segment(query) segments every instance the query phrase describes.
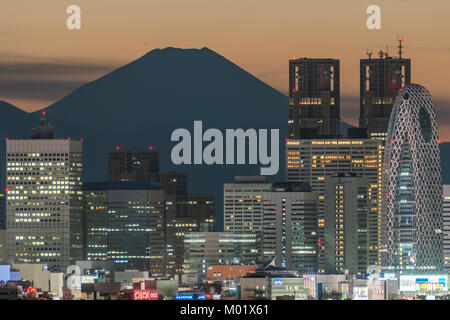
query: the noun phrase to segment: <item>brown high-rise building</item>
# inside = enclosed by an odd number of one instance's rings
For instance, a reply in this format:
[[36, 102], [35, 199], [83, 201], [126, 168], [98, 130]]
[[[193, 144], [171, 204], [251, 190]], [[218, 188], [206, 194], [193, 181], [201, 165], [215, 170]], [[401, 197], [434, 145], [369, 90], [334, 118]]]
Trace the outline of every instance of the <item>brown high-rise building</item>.
[[340, 65], [339, 60], [331, 59], [317, 59], [301, 58], [289, 60], [289, 119], [288, 130], [289, 138], [299, 138], [306, 139], [308, 138], [331, 137], [335, 138], [340, 136]]

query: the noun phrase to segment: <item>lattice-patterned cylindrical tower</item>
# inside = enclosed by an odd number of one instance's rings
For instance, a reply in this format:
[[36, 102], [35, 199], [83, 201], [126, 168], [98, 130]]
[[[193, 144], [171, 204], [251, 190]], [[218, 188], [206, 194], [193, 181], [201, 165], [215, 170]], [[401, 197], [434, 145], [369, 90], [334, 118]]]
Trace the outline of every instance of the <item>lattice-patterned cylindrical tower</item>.
[[397, 97], [392, 112], [389, 125], [386, 144], [383, 168], [383, 188], [382, 211], [380, 230], [380, 251], [381, 263], [384, 268], [400, 271], [413, 270], [427, 272], [441, 270], [443, 262], [442, 253], [442, 183], [438, 133], [435, 113], [430, 94], [423, 86], [412, 84], [404, 88]]

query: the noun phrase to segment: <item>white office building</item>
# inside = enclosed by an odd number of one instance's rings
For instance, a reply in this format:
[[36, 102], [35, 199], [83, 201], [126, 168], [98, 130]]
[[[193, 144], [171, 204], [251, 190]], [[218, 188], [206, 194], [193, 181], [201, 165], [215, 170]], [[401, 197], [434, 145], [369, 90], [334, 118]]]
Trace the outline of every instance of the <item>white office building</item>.
[[17, 264], [33, 263], [45, 264], [58, 270], [64, 271], [67, 266], [82, 258], [82, 142], [69, 139], [53, 139], [48, 137], [22, 140], [6, 140], [6, 179], [7, 241], [8, 261]]

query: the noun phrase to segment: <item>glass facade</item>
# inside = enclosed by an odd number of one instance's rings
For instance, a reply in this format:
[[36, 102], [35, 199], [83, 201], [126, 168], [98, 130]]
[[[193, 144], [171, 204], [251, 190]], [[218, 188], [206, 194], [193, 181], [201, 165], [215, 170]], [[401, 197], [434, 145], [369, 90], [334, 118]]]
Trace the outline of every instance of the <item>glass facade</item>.
[[404, 88], [397, 97], [394, 106], [391, 116], [385, 150], [383, 178], [383, 220], [381, 226], [381, 233], [383, 237], [381, 255], [383, 267], [400, 271], [415, 270], [424, 272], [432, 270], [441, 270], [443, 262], [442, 251], [442, 206], [443, 194], [439, 145], [436, 118], [430, 94], [425, 88], [419, 85], [412, 84]]

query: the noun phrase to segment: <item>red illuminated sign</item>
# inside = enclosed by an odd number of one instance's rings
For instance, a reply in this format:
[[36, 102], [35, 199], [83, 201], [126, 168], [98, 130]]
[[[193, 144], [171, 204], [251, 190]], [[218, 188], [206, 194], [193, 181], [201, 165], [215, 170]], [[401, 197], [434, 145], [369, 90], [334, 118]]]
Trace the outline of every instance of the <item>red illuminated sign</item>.
[[157, 290], [134, 290], [133, 293], [133, 300], [158, 300], [159, 296]]
[[35, 288], [30, 287], [26, 289], [25, 293], [28, 294], [35, 294], [37, 293], [37, 289]]

